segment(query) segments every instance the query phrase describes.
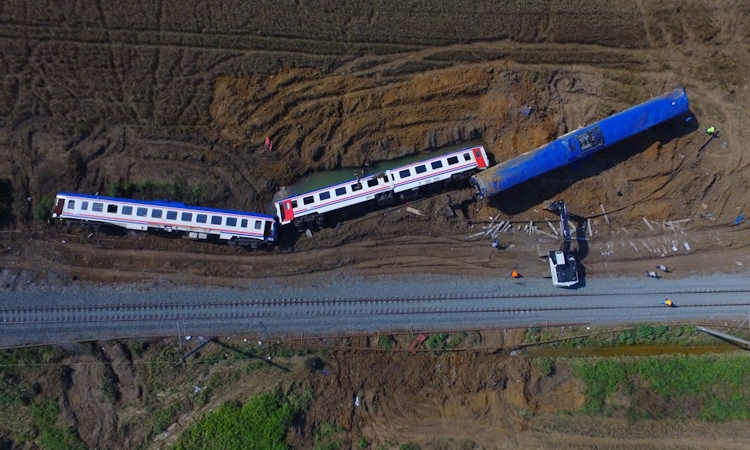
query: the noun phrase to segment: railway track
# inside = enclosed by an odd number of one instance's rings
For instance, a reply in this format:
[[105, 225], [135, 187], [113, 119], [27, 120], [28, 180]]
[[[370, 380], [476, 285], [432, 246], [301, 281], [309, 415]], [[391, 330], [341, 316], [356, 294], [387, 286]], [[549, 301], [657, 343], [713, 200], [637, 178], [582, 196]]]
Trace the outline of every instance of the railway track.
[[[631, 294], [616, 293], [594, 294], [577, 294], [573, 293], [509, 295], [416, 297], [372, 299], [312, 299], [296, 298], [227, 302], [210, 302], [197, 304], [179, 303], [158, 304], [140, 303], [105, 305], [89, 305], [7, 308], [0, 309], [0, 327], [10, 325], [57, 323], [136, 322], [175, 321], [202, 319], [209, 320], [279, 317], [398, 315], [463, 314], [525, 314], [554, 312], [622, 310], [664, 309], [659, 303], [647, 304], [626, 302], [626, 298], [649, 296], [660, 298], [677, 295], [748, 294], [746, 299], [734, 302], [708, 303], [686, 303], [677, 306], [681, 308], [714, 308], [750, 306], [750, 290], [701, 289], [678, 292], [655, 292]], [[519, 299], [545, 299], [563, 297], [586, 297], [590, 296], [621, 297], [623, 301], [615, 301], [600, 305], [564, 306], [547, 305], [541, 306], [513, 307], [491, 304], [480, 307], [468, 307], [459, 302], [472, 301], [495, 301]]]

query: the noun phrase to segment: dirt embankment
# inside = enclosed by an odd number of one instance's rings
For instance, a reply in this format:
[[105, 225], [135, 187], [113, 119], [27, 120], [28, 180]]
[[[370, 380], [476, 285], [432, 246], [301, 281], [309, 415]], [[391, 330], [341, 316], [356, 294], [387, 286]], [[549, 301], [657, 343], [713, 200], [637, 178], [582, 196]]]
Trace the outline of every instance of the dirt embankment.
[[[0, 130], [0, 225], [22, 231], [21, 237], [1, 236], [12, 270], [43, 266], [86, 278], [112, 280], [112, 263], [90, 255], [99, 250], [151, 250], [154, 266], [206, 274], [200, 266], [176, 260], [171, 251], [230, 255], [230, 249], [202, 249], [184, 241], [167, 242], [147, 236], [85, 240], [86, 232], [36, 227], [30, 218], [41, 197], [63, 190], [109, 193], [117, 183], [138, 185], [137, 196], [168, 196], [209, 206], [264, 211], [275, 190], [312, 171], [348, 166], [480, 138], [496, 161], [506, 160], [581, 125], [592, 122], [680, 84], [687, 87], [696, 121], [659, 128], [574, 166], [562, 169], [486, 202], [464, 206], [465, 217], [482, 219], [501, 212], [524, 220], [551, 198], [564, 198], [573, 212], [586, 215], [622, 208], [608, 234], [647, 218], [664, 220], [711, 215], [717, 220], [706, 225], [728, 225], [743, 210], [748, 194], [743, 124], [748, 121], [747, 54], [750, 9], [743, 1], [719, 6], [702, 1], [649, 3], [568, 1], [551, 4], [522, 2], [466, 4], [453, 2], [419, 6], [367, 3], [351, 9], [322, 2], [282, 7], [273, 2], [254, 5], [252, 10], [232, 4], [209, 8], [199, 2], [150, 9], [128, 3], [51, 10], [33, 3], [22, 8], [7, 4], [0, 11], [3, 32], [2, 126]], [[363, 258], [349, 243], [418, 235], [446, 237], [469, 231], [434, 221], [426, 225], [406, 216], [372, 225], [345, 227], [336, 238], [305, 242], [291, 237], [282, 250], [341, 250], [324, 268], [348, 266]], [[117, 270], [147, 278], [138, 258], [115, 252]], [[277, 274], [317, 271], [318, 267], [301, 259]], [[699, 152], [705, 138], [700, 128], [714, 124], [721, 136]], [[28, 247], [32, 231], [48, 244], [43, 253]], [[450, 253], [453, 242], [435, 249], [437, 259]], [[275, 140], [272, 153], [261, 151], [266, 135]], [[61, 240], [80, 242], [82, 247], [61, 249]], [[532, 108], [529, 118], [518, 113], [521, 105]], [[747, 239], [732, 239], [735, 247], [747, 246]], [[470, 190], [452, 194], [468, 201]], [[35, 255], [48, 252], [52, 265]], [[214, 275], [229, 276], [233, 273], [220, 269]], [[287, 255], [278, 253], [280, 267]], [[415, 263], [414, 270], [430, 269]]]

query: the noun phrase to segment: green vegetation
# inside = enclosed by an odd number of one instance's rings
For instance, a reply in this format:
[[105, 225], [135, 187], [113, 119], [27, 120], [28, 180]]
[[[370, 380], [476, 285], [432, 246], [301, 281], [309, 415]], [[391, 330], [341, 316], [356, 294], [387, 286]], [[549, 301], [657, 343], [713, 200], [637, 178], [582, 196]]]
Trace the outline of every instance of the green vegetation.
[[39, 432], [39, 440], [43, 448], [47, 450], [67, 450], [84, 449], [85, 447], [77, 434], [72, 428], [59, 426], [57, 424], [57, 420], [60, 413], [59, 407], [55, 401], [47, 399], [40, 402], [32, 404], [30, 412], [33, 420]]
[[446, 348], [446, 343], [448, 335], [445, 333], [434, 333], [427, 338], [425, 342], [425, 346], [429, 349], [436, 350], [441, 350]]
[[447, 339], [446, 344], [447, 348], [457, 348], [463, 344], [466, 339], [468, 335], [466, 332], [461, 331], [456, 333], [451, 333], [450, 337]]
[[393, 338], [389, 335], [380, 335], [378, 339], [378, 345], [382, 348], [386, 350], [390, 350], [392, 348], [393, 344]]
[[370, 444], [363, 438], [360, 438], [359, 442], [358, 443], [358, 448], [360, 449], [364, 449], [368, 447], [369, 447]]
[[46, 222], [52, 217], [54, 206], [54, 197], [49, 196], [45, 195], [38, 201], [34, 207], [34, 218], [40, 221]]
[[548, 377], [555, 373], [556, 368], [555, 363], [555, 358], [550, 358], [544, 357], [546, 358], [534, 358], [534, 364], [539, 368], [542, 375]]
[[386, 450], [390, 449], [393, 445], [390, 441], [387, 440], [377, 447], [377, 450]]
[[153, 420], [152, 434], [158, 434], [164, 431], [173, 423], [175, 418], [179, 412], [178, 406], [173, 404], [167, 408], [158, 410], [154, 413]]
[[[750, 358], [743, 357], [681, 356], [614, 359], [574, 360], [571, 365], [575, 372], [588, 386], [588, 399], [582, 411], [589, 414], [614, 413], [609, 406], [605, 407], [606, 400], [609, 395], [618, 391], [628, 394], [633, 392], [636, 386], [660, 398], [663, 405], [655, 409], [642, 401], [632, 403], [627, 412], [629, 418], [680, 416], [696, 416], [713, 421], [723, 421], [729, 419], [750, 419]], [[685, 404], [696, 405], [693, 411], [684, 407]]]
[[524, 337], [524, 342], [529, 343], [536, 343], [541, 341], [540, 337], [541, 333], [540, 329], [536, 327], [532, 327], [527, 329]]
[[290, 394], [283, 396], [277, 392], [257, 395], [251, 398], [242, 406], [236, 403], [226, 403], [199, 420], [192, 429], [184, 434], [175, 445], [176, 450], [215, 448], [228, 449], [258, 449], [285, 450], [289, 448], [284, 439], [287, 431], [297, 414], [308, 407], [312, 394], [308, 392], [300, 395]]
[[402, 444], [398, 446], [399, 450], [420, 450], [420, 448], [418, 445], [414, 444]]
[[116, 182], [111, 184], [107, 187], [106, 194], [113, 197], [132, 198], [150, 200], [166, 198], [191, 204], [198, 204], [207, 199], [208, 193], [207, 187], [201, 184], [190, 185], [185, 181], [175, 181], [168, 183], [160, 183], [148, 180], [137, 182]]
[[343, 427], [330, 423], [323, 423], [315, 430], [314, 437], [314, 441], [313, 450], [337, 450], [343, 447], [344, 442], [336, 436], [343, 431]]

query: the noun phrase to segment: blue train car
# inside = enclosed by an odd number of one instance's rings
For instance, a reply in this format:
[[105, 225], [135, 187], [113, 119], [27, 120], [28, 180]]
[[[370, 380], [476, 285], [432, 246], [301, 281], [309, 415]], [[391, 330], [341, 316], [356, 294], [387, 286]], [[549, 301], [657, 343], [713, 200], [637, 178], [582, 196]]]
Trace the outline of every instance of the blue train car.
[[471, 178], [471, 184], [476, 188], [480, 198], [488, 197], [547, 172], [588, 156], [600, 150], [686, 112], [690, 106], [684, 89], [679, 88], [654, 98], [588, 126], [568, 133], [541, 147], [487, 169]]

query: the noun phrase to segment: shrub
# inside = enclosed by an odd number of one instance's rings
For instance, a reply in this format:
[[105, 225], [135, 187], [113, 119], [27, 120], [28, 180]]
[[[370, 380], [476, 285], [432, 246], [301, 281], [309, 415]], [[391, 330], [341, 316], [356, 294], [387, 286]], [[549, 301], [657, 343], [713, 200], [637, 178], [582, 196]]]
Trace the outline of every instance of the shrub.
[[446, 348], [447, 333], [436, 333], [431, 335], [425, 342], [425, 346], [430, 349], [437, 350], [441, 350]]
[[38, 220], [44, 222], [48, 221], [52, 217], [54, 206], [54, 197], [44, 195], [36, 204], [34, 208], [34, 217]]
[[86, 448], [73, 428], [57, 426], [57, 421], [60, 411], [56, 401], [47, 399], [40, 402], [32, 404], [30, 412], [35, 425], [39, 433], [39, 438], [42, 448], [49, 450], [72, 450], [82, 449]]
[[393, 340], [391, 336], [389, 335], [380, 335], [378, 339], [378, 345], [382, 348], [386, 350], [390, 350], [391, 349], [393, 344]]
[[364, 449], [368, 447], [369, 445], [369, 443], [363, 438], [361, 438], [358, 443], [358, 448], [360, 449]]

